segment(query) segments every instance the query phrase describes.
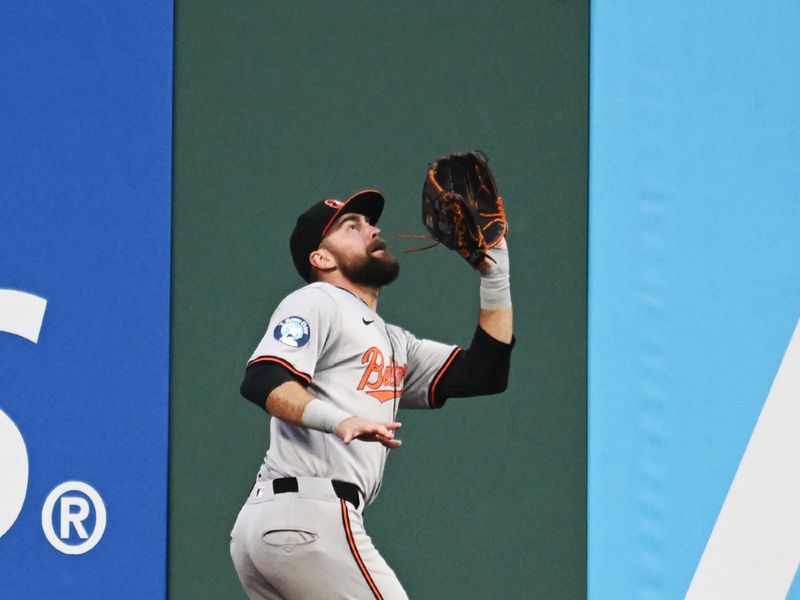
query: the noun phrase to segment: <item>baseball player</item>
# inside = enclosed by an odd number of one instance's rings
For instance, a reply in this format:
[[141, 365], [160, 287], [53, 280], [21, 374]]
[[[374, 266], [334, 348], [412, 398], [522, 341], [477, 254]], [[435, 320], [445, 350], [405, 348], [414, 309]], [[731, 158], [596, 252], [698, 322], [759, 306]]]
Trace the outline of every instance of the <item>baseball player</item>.
[[309, 284], [288, 295], [275, 310], [266, 332], [249, 360], [240, 393], [271, 414], [269, 448], [256, 480], [231, 532], [231, 554], [238, 577], [250, 598], [294, 600], [371, 599], [395, 600], [408, 598], [400, 582], [374, 546], [364, 528], [362, 512], [378, 495], [388, 451], [400, 447], [398, 409], [440, 409], [448, 398], [500, 393], [506, 388], [513, 340], [507, 252], [504, 240], [480, 267], [480, 321], [469, 349], [418, 338], [402, 328], [386, 323], [376, 311], [381, 289], [398, 277], [399, 263], [389, 252], [377, 226], [385, 201], [378, 191], [365, 189], [343, 202], [331, 198], [317, 203], [299, 216], [289, 244], [297, 273]]

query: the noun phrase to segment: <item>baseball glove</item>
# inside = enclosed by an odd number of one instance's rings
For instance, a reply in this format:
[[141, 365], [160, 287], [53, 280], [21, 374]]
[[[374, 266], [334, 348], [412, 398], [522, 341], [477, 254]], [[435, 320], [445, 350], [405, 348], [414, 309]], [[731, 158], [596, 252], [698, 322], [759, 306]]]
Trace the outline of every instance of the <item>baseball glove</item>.
[[498, 192], [494, 177], [488, 166], [488, 158], [481, 152], [476, 150], [465, 153], [454, 153], [437, 159], [428, 168], [422, 194], [422, 218], [425, 226], [436, 241], [457, 252], [475, 268], [486, 259], [486, 251], [495, 246], [503, 239], [508, 227], [502, 199]]

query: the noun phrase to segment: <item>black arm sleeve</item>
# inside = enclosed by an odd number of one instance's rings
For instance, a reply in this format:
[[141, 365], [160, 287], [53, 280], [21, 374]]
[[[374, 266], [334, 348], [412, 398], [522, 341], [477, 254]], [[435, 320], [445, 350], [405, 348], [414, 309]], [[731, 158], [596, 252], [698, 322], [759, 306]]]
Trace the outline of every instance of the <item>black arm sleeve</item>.
[[270, 393], [278, 386], [289, 381], [296, 381], [307, 388], [308, 382], [279, 363], [271, 361], [253, 363], [247, 367], [240, 389], [241, 395], [266, 411], [266, 400]]
[[436, 385], [435, 393], [436, 399], [436, 407], [442, 406], [448, 397], [464, 397], [496, 394], [506, 390], [510, 366], [510, 355], [516, 341], [513, 337], [511, 343], [505, 344], [495, 339], [478, 326], [469, 349], [459, 352], [448, 366]]

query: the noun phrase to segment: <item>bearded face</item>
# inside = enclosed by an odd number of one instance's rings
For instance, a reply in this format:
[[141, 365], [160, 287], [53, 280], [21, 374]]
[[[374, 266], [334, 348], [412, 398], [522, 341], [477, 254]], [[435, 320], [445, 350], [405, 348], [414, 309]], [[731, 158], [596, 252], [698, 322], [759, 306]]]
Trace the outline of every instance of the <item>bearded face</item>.
[[353, 213], [343, 215], [337, 220], [326, 237], [322, 241], [320, 249], [327, 252], [332, 261], [326, 259], [324, 254], [313, 259], [321, 261], [314, 266], [323, 273], [336, 271], [348, 281], [359, 286], [378, 289], [394, 281], [399, 273], [399, 261], [387, 251], [385, 241], [379, 236], [380, 230], [369, 222], [364, 215]]
[[338, 255], [336, 251], [332, 251], [337, 261], [338, 266], [342, 274], [350, 281], [355, 284], [373, 288], [381, 288], [393, 282], [399, 274], [400, 265], [396, 258], [387, 251], [385, 243], [379, 237], [368, 247], [366, 255], [353, 257], [344, 255]]

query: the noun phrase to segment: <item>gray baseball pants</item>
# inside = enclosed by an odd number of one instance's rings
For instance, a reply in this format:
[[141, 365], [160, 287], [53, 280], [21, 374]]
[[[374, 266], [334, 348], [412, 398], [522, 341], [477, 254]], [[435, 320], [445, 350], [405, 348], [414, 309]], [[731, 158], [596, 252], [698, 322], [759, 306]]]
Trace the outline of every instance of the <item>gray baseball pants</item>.
[[364, 530], [362, 514], [364, 503], [362, 497], [358, 508], [337, 496], [329, 479], [297, 478], [298, 492], [274, 493], [271, 481], [258, 481], [241, 510], [231, 533], [231, 555], [239, 579], [251, 600], [409, 600], [395, 574], [381, 556]]

